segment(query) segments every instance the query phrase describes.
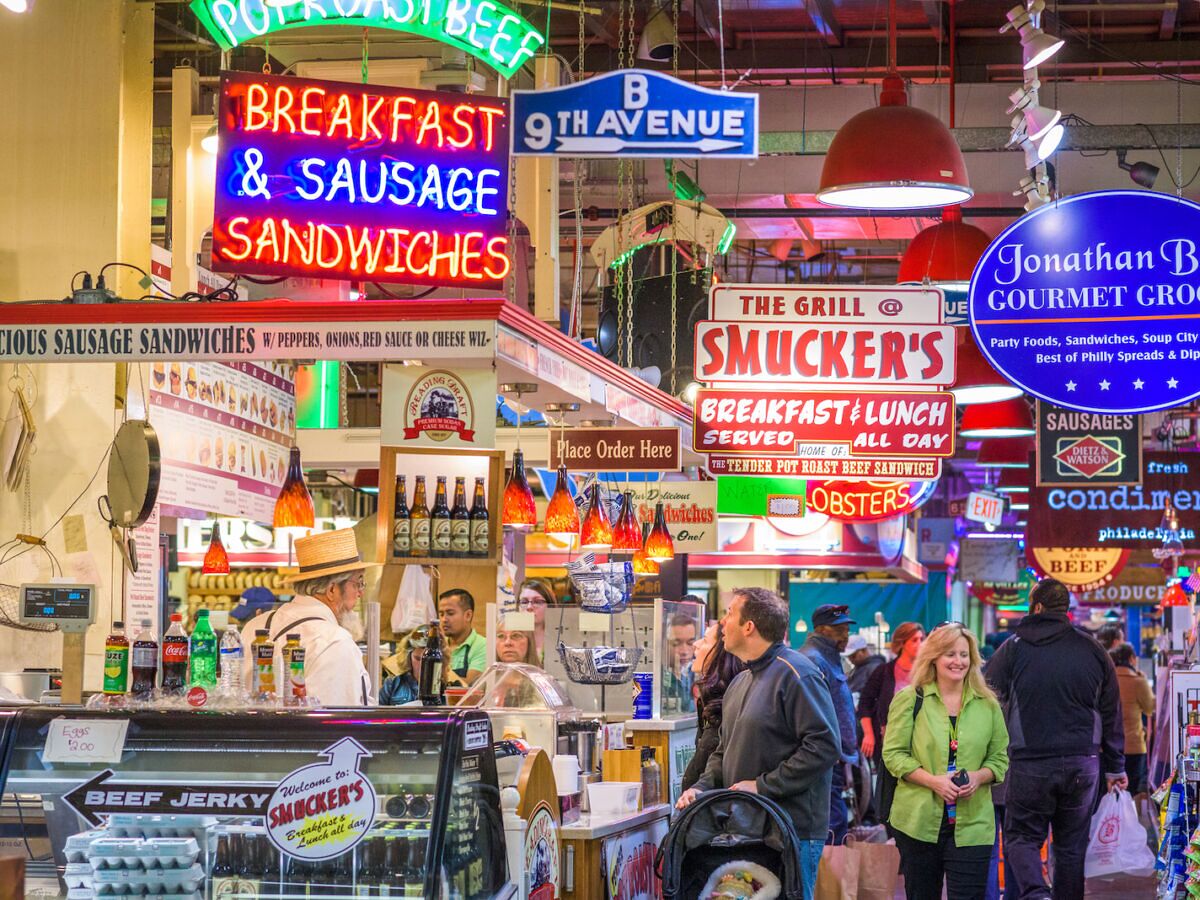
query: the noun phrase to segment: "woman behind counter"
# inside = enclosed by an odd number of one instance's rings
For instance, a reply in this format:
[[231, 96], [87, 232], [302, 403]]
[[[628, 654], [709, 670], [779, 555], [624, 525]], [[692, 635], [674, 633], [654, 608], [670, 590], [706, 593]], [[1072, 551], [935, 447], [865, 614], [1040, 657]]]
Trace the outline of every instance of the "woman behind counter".
[[1008, 767], [1008, 735], [1000, 705], [982, 677], [981, 660], [974, 635], [960, 624], [950, 623], [933, 630], [920, 649], [912, 675], [912, 685], [899, 692], [891, 703], [884, 739], [883, 760], [898, 781], [889, 818], [901, 853], [901, 864], [908, 900], [941, 900], [944, 880], [949, 900], [973, 900], [985, 895], [990, 860], [996, 832], [990, 784], [1002, 779]]
[[732, 681], [745, 667], [745, 663], [726, 650], [720, 622], [711, 622], [702, 637], [695, 642], [692, 669], [696, 679], [698, 727], [695, 754], [682, 775], [682, 790], [687, 790], [696, 783], [706, 768], [709, 758], [718, 745], [724, 693]]

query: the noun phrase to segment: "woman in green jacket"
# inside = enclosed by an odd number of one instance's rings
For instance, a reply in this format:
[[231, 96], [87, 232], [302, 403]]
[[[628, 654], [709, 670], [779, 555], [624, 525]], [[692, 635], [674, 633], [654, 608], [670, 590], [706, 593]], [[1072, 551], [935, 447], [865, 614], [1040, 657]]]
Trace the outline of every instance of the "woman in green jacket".
[[913, 669], [912, 685], [897, 694], [891, 706], [883, 746], [884, 763], [898, 781], [890, 817], [900, 852], [908, 900], [940, 900], [945, 880], [948, 900], [975, 900], [985, 895], [995, 831], [991, 784], [1002, 780], [1008, 766], [1008, 736], [1000, 705], [982, 677], [980, 653], [973, 633], [953, 622], [935, 629], [923, 644]]

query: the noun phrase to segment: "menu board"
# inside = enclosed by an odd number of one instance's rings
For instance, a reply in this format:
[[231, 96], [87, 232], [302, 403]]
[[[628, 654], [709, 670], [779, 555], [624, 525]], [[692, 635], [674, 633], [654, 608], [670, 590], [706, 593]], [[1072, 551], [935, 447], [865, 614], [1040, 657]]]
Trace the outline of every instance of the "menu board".
[[275, 499], [283, 482], [295, 433], [294, 367], [289, 363], [264, 362], [256, 363], [154, 362], [150, 369], [150, 419], [159, 436], [163, 466], [158, 502], [168, 506], [268, 522], [272, 519]]

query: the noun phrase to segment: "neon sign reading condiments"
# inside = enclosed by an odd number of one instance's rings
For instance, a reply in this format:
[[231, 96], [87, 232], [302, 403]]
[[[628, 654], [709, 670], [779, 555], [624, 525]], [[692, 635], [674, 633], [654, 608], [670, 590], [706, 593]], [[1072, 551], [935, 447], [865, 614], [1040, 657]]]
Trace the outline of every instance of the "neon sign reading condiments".
[[496, 288], [510, 269], [505, 231], [507, 216], [508, 106], [497, 98], [227, 72], [222, 77], [213, 245], [214, 269], [250, 274], [307, 275], [355, 280]]
[[545, 44], [545, 37], [520, 15], [495, 0], [191, 0], [191, 10], [224, 50], [230, 50], [244, 42], [289, 29], [333, 25], [381, 28], [411, 33], [452, 45], [492, 66], [506, 78], [510, 77]]

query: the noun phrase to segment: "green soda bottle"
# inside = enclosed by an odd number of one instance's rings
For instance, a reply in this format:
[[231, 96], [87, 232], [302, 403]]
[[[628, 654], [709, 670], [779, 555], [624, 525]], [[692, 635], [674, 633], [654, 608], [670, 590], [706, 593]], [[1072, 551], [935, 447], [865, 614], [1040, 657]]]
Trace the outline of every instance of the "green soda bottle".
[[189, 677], [189, 686], [201, 686], [207, 690], [215, 687], [217, 682], [216, 670], [217, 652], [217, 639], [209, 621], [209, 610], [201, 609], [197, 611], [196, 622], [190, 640]]
[[116, 620], [113, 624], [113, 630], [106, 640], [105, 649], [103, 677], [103, 693], [107, 695], [122, 695], [127, 693], [130, 650], [129, 641], [124, 631], [124, 623]]

